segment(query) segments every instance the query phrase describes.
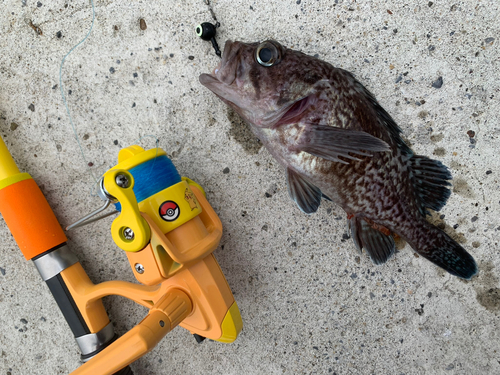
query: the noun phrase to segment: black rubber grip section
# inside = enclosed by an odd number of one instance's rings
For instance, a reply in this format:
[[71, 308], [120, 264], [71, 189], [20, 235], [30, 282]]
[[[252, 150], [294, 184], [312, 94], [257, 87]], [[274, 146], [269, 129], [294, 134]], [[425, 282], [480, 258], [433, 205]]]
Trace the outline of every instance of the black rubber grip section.
[[122, 369], [115, 373], [113, 374], [116, 375], [133, 375], [133, 371], [131, 370], [130, 366], [126, 366], [126, 367]]
[[66, 320], [73, 333], [74, 337], [79, 337], [91, 333], [77, 306], [66, 285], [61, 275], [59, 274], [47, 280], [45, 280], [51, 292]]

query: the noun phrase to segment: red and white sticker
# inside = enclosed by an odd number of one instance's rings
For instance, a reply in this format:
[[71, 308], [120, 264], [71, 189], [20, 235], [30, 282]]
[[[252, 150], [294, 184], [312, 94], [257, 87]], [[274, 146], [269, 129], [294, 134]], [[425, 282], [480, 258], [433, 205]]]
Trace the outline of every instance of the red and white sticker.
[[159, 213], [162, 219], [168, 222], [174, 221], [175, 220], [179, 217], [180, 213], [180, 209], [178, 205], [173, 201], [166, 201], [161, 204], [161, 205], [159, 209]]

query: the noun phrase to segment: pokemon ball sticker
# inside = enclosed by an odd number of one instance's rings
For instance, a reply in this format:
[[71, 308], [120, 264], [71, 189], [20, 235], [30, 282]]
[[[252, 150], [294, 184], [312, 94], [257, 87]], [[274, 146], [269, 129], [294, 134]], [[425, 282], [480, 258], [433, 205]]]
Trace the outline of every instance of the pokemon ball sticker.
[[171, 201], [164, 201], [166, 202], [162, 203], [159, 209], [159, 213], [163, 220], [170, 222], [175, 220], [179, 217], [180, 211], [179, 207], [175, 202]]

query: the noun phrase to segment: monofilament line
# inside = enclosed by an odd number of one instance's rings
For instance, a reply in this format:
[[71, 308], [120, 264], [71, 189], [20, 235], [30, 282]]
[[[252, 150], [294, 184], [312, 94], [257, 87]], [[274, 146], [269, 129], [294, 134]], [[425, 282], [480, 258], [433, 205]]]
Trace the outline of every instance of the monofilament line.
[[62, 97], [67, 113], [69, 120], [75, 136], [77, 142], [81, 152], [81, 154], [93, 179], [97, 182], [97, 180], [93, 172], [88, 164], [79, 138], [69, 109], [64, 91], [62, 79], [62, 71], [64, 63], [67, 57], [79, 46], [89, 37], [93, 28], [95, 17], [95, 11], [94, 4], [93, 0], [90, 0], [92, 8], [92, 20], [90, 28], [86, 36], [67, 53], [63, 58], [61, 62], [59, 73], [59, 77], [60, 87]]

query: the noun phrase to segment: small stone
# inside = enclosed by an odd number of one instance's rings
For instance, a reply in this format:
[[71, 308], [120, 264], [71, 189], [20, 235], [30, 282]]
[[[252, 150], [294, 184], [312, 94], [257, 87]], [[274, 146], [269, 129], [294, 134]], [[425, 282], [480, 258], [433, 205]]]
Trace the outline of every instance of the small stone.
[[114, 145], [118, 145], [118, 140], [114, 140], [113, 143]]
[[21, 317], [20, 322], [23, 324], [27, 324], [28, 322], [26, 319], [22, 318]]
[[266, 231], [267, 233], [268, 229], [268, 225], [266, 224], [262, 226], [261, 230]]
[[138, 77], [138, 73], [134, 72], [136, 73], [133, 73], [133, 77], [136, 78]]
[[230, 171], [231, 170], [227, 167], [223, 169], [223, 174], [228, 174]]
[[297, 4], [301, 4], [301, 0], [297, 0], [296, 3]]
[[89, 139], [89, 135], [88, 134], [84, 134], [82, 138], [84, 139], [82, 140], [88, 140]]
[[114, 67], [110, 67], [109, 70], [110, 73], [113, 74], [115, 73], [115, 68]]
[[490, 37], [485, 39], [485, 43], [490, 44], [494, 42], [495, 38], [494, 37]]
[[35, 107], [34, 104], [30, 104], [28, 107], [28, 109], [32, 111], [33, 113], [35, 111]]
[[169, 54], [170, 58], [173, 58], [175, 56], [173, 55], [175, 54], [171, 53]]
[[57, 151], [60, 152], [62, 151], [62, 146], [58, 144], [56, 146]]
[[60, 31], [59, 31], [56, 33], [56, 37], [59, 38], [63, 37], [62, 36], [62, 32]]
[[441, 88], [443, 84], [443, 77], [439, 77], [437, 80], [432, 83], [432, 87], [436, 88], [437, 89]]
[[488, 175], [492, 173], [492, 172], [493, 171], [489, 170], [487, 171], [486, 172], [487, 176]]
[[398, 29], [393, 29], [393, 33], [396, 34], [398, 31]]
[[428, 2], [428, 6], [431, 7], [433, 7], [431, 6], [435, 3], [431, 2]]
[[146, 22], [142, 17], [139, 21], [141, 31], [142, 30], [146, 30], [147, 28]]
[[434, 45], [430, 45], [429, 47], [428, 45], [428, 50], [430, 51], [434, 51], [435, 50], [435, 46]]
[[10, 128], [12, 131], [13, 131], [17, 129], [19, 125], [13, 122], [12, 121]]
[[189, 60], [194, 60], [194, 56], [191, 55], [189, 56], [188, 57]]
[[0, 267], [0, 273], [3, 275], [1, 276], [5, 276], [6, 272], [4, 268]]
[[93, 162], [88, 162], [88, 166], [91, 167], [94, 165]]
[[479, 217], [475, 216], [471, 218], [471, 222], [474, 222], [478, 220], [478, 218]]
[[475, 132], [472, 130], [468, 130], [470, 131], [467, 131], [468, 136], [471, 138], [473, 138], [475, 136]]
[[135, 102], [132, 104], [132, 108], [136, 107], [136, 103]]
[[118, 31], [119, 29], [120, 28], [116, 25], [113, 26], [113, 27], [115, 31]]
[[42, 7], [43, 4], [39, 1], [37, 3], [37, 7]]

